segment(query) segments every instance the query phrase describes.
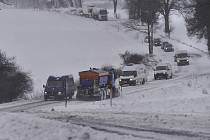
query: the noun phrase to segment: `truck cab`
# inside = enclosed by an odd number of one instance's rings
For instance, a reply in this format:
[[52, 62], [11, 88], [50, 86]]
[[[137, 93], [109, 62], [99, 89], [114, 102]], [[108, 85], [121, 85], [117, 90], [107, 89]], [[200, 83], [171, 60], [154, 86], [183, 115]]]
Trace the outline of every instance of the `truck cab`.
[[106, 98], [107, 90], [106, 88], [108, 83], [109, 72], [104, 71], [99, 69], [91, 68], [90, 70], [84, 71], [79, 72], [79, 76], [80, 82], [78, 87], [77, 88], [77, 93], [76, 98], [79, 100], [102, 100]]
[[131, 64], [127, 65], [122, 68], [122, 72], [120, 76], [120, 80], [119, 82], [120, 86], [128, 85], [130, 86], [134, 86], [138, 84], [145, 84], [145, 83], [147, 80], [147, 74], [145, 66], [142, 64]]
[[93, 5], [89, 5], [83, 9], [83, 15], [88, 18], [92, 18], [93, 16], [93, 9], [96, 7]]
[[172, 77], [172, 68], [170, 64], [168, 63], [164, 64], [161, 64], [157, 65], [155, 69], [154, 70], [154, 78], [155, 80], [160, 79], [171, 79]]
[[70, 99], [71, 99], [74, 94], [75, 89], [74, 80], [72, 75], [70, 75], [68, 76], [57, 77], [53, 76], [49, 76], [47, 81], [46, 85], [43, 85], [44, 91], [44, 97], [45, 101], [48, 99], [65, 99], [66, 97]]
[[94, 8], [93, 11], [93, 18], [97, 20], [103, 21], [107, 21], [108, 19], [108, 13], [107, 9], [98, 8]]
[[175, 56], [174, 57], [174, 61], [178, 63], [177, 64], [178, 66], [185, 65], [189, 65], [189, 56], [187, 52], [188, 51], [183, 50], [181, 51], [176, 52]]

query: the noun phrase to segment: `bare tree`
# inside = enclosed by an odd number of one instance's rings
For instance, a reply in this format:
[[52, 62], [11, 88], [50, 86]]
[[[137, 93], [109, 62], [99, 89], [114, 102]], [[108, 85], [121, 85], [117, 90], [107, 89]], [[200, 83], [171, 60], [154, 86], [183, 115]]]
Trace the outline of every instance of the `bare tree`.
[[167, 33], [170, 38], [170, 19], [169, 21], [170, 17], [170, 14], [172, 10], [179, 10], [179, 4], [180, 0], [160, 0], [161, 5], [160, 9], [160, 13], [163, 15], [165, 22], [165, 33]]
[[114, 10], [114, 14], [116, 18], [117, 16], [117, 8], [118, 0], [113, 0]]
[[129, 17], [132, 19], [138, 20], [142, 22], [142, 23], [146, 23], [147, 25], [148, 42], [149, 44], [149, 54], [153, 54], [153, 27], [156, 22], [157, 22], [159, 9], [160, 9], [160, 0], [127, 0], [127, 4], [129, 9]]
[[204, 38], [206, 38], [208, 42], [207, 44], [208, 48], [209, 55], [210, 53], [210, 1], [208, 0], [192, 0], [186, 8], [185, 6], [185, 11], [188, 11], [187, 14], [186, 20], [187, 24], [188, 34], [190, 35], [194, 35], [198, 37], [199, 39]]
[[141, 9], [141, 21], [147, 24], [148, 41], [149, 43], [149, 54], [153, 54], [153, 29], [154, 25], [157, 21], [158, 17], [158, 14], [157, 14], [160, 7], [160, 4], [158, 0], [142, 0], [142, 3], [143, 5]]
[[82, 7], [82, 0], [74, 0], [74, 6], [77, 7]]
[[73, 5], [73, 1], [71, 0], [67, 0], [70, 6], [71, 7], [75, 6]]

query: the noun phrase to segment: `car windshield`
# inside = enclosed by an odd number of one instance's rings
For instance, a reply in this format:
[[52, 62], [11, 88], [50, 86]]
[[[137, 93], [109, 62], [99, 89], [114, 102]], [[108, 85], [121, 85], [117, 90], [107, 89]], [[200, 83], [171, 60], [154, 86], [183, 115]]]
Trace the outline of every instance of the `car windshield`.
[[185, 58], [189, 56], [188, 55], [187, 53], [179, 53], [181, 54], [177, 54], [177, 57], [181, 58]]
[[63, 81], [48, 81], [47, 86], [50, 87], [55, 87], [56, 88], [63, 87]]
[[169, 44], [165, 47], [167, 48], [171, 48], [174, 47], [170, 44]]
[[154, 42], [160, 42], [160, 39], [154, 39]]
[[158, 66], [157, 65], [156, 70], [167, 70], [168, 67], [166, 66]]
[[132, 76], [136, 77], [137, 75], [137, 71], [123, 71], [122, 76]]
[[107, 14], [107, 10], [100, 10], [100, 14]]

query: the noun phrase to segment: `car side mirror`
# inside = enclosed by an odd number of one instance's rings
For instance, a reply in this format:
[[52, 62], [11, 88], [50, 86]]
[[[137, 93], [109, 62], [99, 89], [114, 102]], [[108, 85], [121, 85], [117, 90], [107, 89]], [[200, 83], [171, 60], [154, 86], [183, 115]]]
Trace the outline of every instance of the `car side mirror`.
[[43, 88], [46, 88], [46, 85], [43, 85]]

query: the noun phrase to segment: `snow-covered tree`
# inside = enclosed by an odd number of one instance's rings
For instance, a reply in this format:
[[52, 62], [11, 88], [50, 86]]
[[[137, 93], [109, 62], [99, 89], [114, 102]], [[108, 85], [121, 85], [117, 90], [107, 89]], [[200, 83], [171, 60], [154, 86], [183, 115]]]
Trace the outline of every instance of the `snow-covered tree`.
[[160, 1], [158, 0], [127, 0], [127, 4], [129, 9], [129, 16], [131, 19], [140, 20], [141, 20], [142, 23], [146, 23], [147, 25], [147, 29], [149, 45], [149, 54], [153, 54], [153, 42], [152, 44], [153, 38], [153, 25], [157, 22], [159, 9], [160, 9]]
[[116, 18], [117, 16], [117, 8], [118, 0], [113, 0], [114, 10], [114, 14]]
[[208, 40], [208, 50], [210, 54], [210, 1], [208, 0], [192, 0], [192, 1], [185, 9], [189, 10], [186, 20], [187, 22], [187, 27], [189, 35], [195, 35], [200, 39], [204, 37], [205, 38]]
[[33, 88], [32, 81], [28, 73], [22, 72], [16, 64], [14, 58], [11, 58], [7, 57], [5, 53], [1, 51], [0, 52], [0, 91], [0, 103], [2, 102], [6, 102], [11, 101], [24, 94], [24, 93], [32, 91]]

